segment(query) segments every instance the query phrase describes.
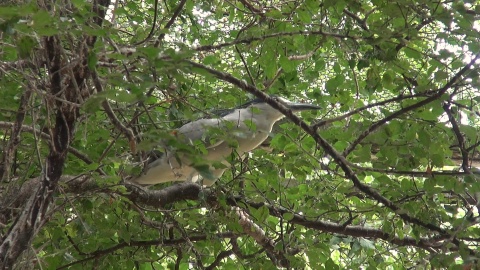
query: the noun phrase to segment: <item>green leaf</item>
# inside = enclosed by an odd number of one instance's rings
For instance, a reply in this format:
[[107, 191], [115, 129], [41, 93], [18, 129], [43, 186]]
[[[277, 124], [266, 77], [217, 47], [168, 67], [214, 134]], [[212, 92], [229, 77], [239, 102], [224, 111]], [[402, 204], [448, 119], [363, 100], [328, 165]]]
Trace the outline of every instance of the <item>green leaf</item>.
[[362, 59], [358, 61], [357, 68], [359, 71], [370, 66], [370, 62], [368, 60]]
[[279, 60], [280, 62], [281, 67], [283, 68], [285, 72], [290, 72], [294, 70], [295, 68], [295, 66], [294, 61], [288, 59], [288, 57], [282, 56], [281, 56]]
[[264, 206], [261, 206], [261, 207], [257, 209], [252, 208], [248, 208], [250, 209], [250, 212], [257, 222], [263, 223], [267, 219], [269, 215], [269, 211], [268, 207]]
[[283, 149], [286, 153], [291, 152], [296, 152], [298, 150], [298, 146], [294, 143], [288, 143]]
[[297, 10], [297, 15], [300, 21], [304, 23], [309, 23], [311, 22], [311, 18], [312, 16], [310, 12], [306, 10]]
[[[152, 47], [141, 47], [137, 49], [137, 52], [142, 54], [145, 55], [146, 59], [152, 59], [150, 60], [157, 59], [161, 52], [162, 51], [158, 48]], [[175, 52], [171, 53], [165, 52], [165, 54], [167, 54], [170, 56], [176, 55], [176, 53]]]
[[372, 150], [371, 152], [371, 147], [370, 145], [366, 145], [364, 146], [360, 146], [355, 149], [352, 154], [352, 160], [354, 160], [356, 162], [367, 162], [371, 160]]
[[210, 166], [206, 164], [193, 164], [192, 166], [198, 171], [203, 178], [211, 180], [215, 179], [215, 177], [212, 173], [210, 169]]
[[217, 56], [213, 55], [207, 55], [203, 60], [203, 64], [207, 65], [211, 65], [216, 64], [220, 62], [220, 60]]
[[447, 72], [440, 70], [436, 72], [435, 73], [435, 79], [438, 81], [446, 79], [450, 76], [449, 75]]
[[90, 70], [95, 70], [96, 66], [98, 61], [96, 53], [94, 51], [90, 51], [88, 55], [87, 65]]
[[420, 132], [416, 135], [418, 135], [419, 142], [423, 145], [427, 147], [429, 147], [431, 142], [431, 138], [429, 134], [426, 132]]
[[282, 215], [285, 220], [289, 221], [293, 219], [294, 218], [294, 214], [288, 212], [286, 213], [285, 213]]
[[393, 75], [387, 72], [385, 72], [382, 77], [382, 83], [385, 85], [391, 85], [393, 81]]
[[332, 270], [339, 269], [339, 267], [332, 259], [328, 259], [325, 263], [325, 269], [330, 269]]
[[362, 238], [360, 238], [359, 241], [360, 246], [365, 249], [375, 249], [375, 246], [372, 241]]
[[443, 155], [439, 154], [434, 154], [431, 156], [432, 166], [442, 168], [444, 165], [445, 157]]
[[29, 58], [31, 54], [32, 56], [32, 51], [34, 48], [36, 44], [35, 40], [31, 37], [27, 36], [23, 36], [18, 42], [17, 47], [18, 53], [21, 58]]
[[421, 53], [418, 51], [414, 49], [408, 47], [404, 47], [403, 51], [407, 57], [414, 59], [415, 59], [419, 60], [423, 58]]

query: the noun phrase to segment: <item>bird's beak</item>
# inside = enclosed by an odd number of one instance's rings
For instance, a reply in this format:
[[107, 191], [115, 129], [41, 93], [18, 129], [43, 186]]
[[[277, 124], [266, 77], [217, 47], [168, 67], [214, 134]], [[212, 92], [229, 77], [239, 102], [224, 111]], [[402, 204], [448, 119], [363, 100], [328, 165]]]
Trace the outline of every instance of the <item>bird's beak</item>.
[[287, 101], [286, 106], [294, 112], [308, 110], [319, 110], [322, 108], [316, 105], [303, 103], [288, 102]]

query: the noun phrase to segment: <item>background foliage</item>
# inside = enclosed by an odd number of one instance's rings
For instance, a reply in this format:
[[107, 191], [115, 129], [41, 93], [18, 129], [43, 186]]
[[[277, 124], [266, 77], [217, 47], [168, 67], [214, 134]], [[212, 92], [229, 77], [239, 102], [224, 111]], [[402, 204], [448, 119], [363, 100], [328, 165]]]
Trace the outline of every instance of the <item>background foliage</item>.
[[[474, 269], [478, 263], [480, 235], [478, 203], [479, 119], [479, 30], [480, 5], [475, 1], [348, 0], [300, 1], [108, 1], [9, 1], [0, 4], [0, 132], [2, 155], [0, 166], [0, 265], [2, 269], [156, 269], [223, 268], [274, 269], [280, 267], [292, 269]], [[301, 119], [290, 115], [274, 129], [265, 148], [257, 149], [245, 158], [232, 157], [232, 167], [213, 187], [205, 189], [194, 183], [157, 185], [144, 190], [127, 183], [131, 176], [140, 172], [147, 153], [174, 128], [218, 110], [237, 106], [255, 96], [265, 98], [262, 92], [321, 105], [322, 111], [302, 113]]]

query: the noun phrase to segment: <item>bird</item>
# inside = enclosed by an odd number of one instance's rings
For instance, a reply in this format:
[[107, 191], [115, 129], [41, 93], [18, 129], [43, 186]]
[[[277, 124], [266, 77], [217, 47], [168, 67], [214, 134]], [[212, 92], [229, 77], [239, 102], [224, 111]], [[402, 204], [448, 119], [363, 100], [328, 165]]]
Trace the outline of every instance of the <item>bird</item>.
[[[180, 149], [166, 145], [162, 142], [164, 152], [156, 155], [158, 157], [146, 165], [142, 173], [137, 177], [133, 178], [132, 182], [143, 185], [152, 185], [160, 183], [182, 181], [196, 182], [202, 180], [203, 186], [211, 186], [229, 167], [228, 159], [233, 154], [242, 156], [260, 146], [269, 136], [275, 123], [284, 117], [284, 114], [266, 103], [263, 99], [257, 98], [235, 108], [221, 111], [218, 116], [210, 118], [203, 118], [190, 122], [171, 132], [173, 138], [183, 145], [187, 145], [186, 151], [184, 146]], [[322, 108], [312, 104], [292, 102], [284, 98], [274, 95], [269, 96], [277, 102], [282, 104], [293, 112], [298, 112], [306, 110], [318, 110]], [[200, 153], [188, 150], [196, 148], [201, 148]]]

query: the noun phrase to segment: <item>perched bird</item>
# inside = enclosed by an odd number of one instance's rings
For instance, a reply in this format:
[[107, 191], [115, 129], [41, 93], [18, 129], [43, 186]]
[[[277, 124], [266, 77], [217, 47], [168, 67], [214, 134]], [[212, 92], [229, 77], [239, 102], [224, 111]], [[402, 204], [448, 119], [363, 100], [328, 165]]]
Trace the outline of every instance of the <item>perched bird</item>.
[[[143, 173], [132, 181], [137, 183], [150, 185], [160, 183], [176, 181], [190, 181], [195, 182], [203, 178], [203, 185], [210, 186], [222, 175], [229, 165], [226, 160], [234, 153], [239, 156], [255, 149], [269, 136], [275, 123], [284, 117], [282, 113], [260, 99], [256, 99], [230, 110], [224, 110], [217, 118], [201, 119], [187, 123], [171, 134], [184, 145], [199, 146], [204, 150], [199, 154], [173, 148], [165, 145], [165, 152], [158, 156], [158, 158], [147, 165]], [[272, 98], [294, 112], [306, 110], [319, 110], [319, 106], [301, 103], [295, 103], [277, 96], [272, 96]]]

